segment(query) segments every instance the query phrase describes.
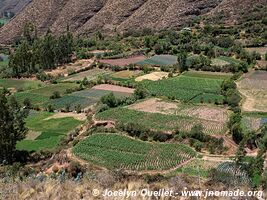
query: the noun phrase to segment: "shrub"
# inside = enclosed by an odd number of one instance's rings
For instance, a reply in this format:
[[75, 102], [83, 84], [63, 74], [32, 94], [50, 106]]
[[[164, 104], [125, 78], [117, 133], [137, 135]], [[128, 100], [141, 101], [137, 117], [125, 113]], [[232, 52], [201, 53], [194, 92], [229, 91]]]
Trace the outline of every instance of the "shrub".
[[50, 99], [56, 99], [61, 98], [61, 96], [59, 92], [58, 91], [54, 91], [52, 95], [51, 94]]

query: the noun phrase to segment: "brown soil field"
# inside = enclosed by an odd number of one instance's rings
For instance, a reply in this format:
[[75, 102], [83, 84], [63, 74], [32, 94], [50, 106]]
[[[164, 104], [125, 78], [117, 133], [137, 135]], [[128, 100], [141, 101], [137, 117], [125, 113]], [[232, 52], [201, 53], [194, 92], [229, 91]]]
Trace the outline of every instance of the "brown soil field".
[[95, 86], [94, 85], [93, 89], [100, 90], [104, 90], [116, 92], [128, 93], [132, 94], [134, 93], [134, 89], [130, 88], [124, 87], [113, 85], [106, 84], [103, 84]]
[[267, 72], [263, 71], [253, 71], [248, 74], [244, 76], [244, 78], [240, 80], [242, 81], [237, 82], [237, 84], [239, 91], [243, 96], [244, 98], [242, 103], [242, 107], [244, 111], [258, 111], [267, 112]]
[[156, 98], [152, 98], [145, 101], [128, 106], [129, 109], [131, 109], [146, 112], [154, 113], [169, 114], [174, 114], [176, 109], [178, 108], [177, 104], [176, 103], [172, 103], [161, 101], [160, 99]]
[[217, 107], [216, 108], [211, 106], [204, 106], [182, 105], [181, 103], [167, 102], [157, 98], [151, 98], [141, 102], [128, 106], [129, 109], [152, 113], [170, 114], [177, 115], [181, 115], [193, 117], [207, 121], [207, 122], [212, 121], [218, 123], [224, 124], [227, 122], [228, 118], [228, 114], [226, 109]]
[[67, 77], [70, 73], [75, 72], [79, 72], [81, 70], [86, 68], [90, 66], [94, 61], [93, 59], [82, 59], [84, 60], [79, 60], [74, 63], [72, 63], [58, 67], [58, 68], [51, 71], [47, 71], [44, 73], [54, 76], [63, 76]]
[[253, 48], [246, 48], [244, 49], [251, 53], [253, 52], [257, 52], [261, 54], [261, 55], [265, 55], [265, 54], [267, 51], [267, 47], [257, 47]]
[[114, 59], [103, 59], [99, 60], [99, 62], [104, 63], [115, 66], [122, 66], [120, 67], [126, 66], [130, 64], [134, 64], [135, 63], [143, 60], [147, 58], [146, 57], [142, 55], [137, 55], [139, 56], [133, 56], [128, 58]]
[[113, 74], [112, 77], [117, 78], [121, 78], [125, 79], [130, 78], [140, 73], [142, 71], [137, 70], [133, 71], [127, 70], [122, 70], [124, 71], [120, 71]]
[[152, 73], [141, 76], [136, 78], [135, 81], [139, 82], [144, 80], [148, 80], [155, 81], [163, 79], [164, 77], [167, 78], [169, 73], [167, 72], [152, 72]]

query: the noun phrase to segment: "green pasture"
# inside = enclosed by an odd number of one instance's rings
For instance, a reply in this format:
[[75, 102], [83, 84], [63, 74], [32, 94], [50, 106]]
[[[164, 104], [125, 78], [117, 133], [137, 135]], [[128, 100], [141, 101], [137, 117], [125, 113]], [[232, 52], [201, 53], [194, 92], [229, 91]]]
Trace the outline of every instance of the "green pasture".
[[48, 119], [48, 118], [53, 116], [55, 114], [53, 113], [31, 111], [35, 112], [29, 116], [26, 120], [26, 126], [33, 132], [39, 133], [35, 139], [24, 139], [24, 140], [17, 143], [17, 149], [22, 150], [33, 151], [37, 151], [45, 149], [55, 149], [59, 143], [60, 139], [65, 136], [72, 130], [79, 126], [82, 122], [71, 117], [52, 119], [54, 118]]

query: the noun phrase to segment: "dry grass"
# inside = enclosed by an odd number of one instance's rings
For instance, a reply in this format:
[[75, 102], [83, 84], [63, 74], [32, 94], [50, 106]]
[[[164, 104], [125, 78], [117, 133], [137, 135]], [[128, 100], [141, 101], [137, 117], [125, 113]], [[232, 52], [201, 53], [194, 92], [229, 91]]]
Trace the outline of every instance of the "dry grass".
[[160, 80], [164, 78], [167, 78], [169, 73], [167, 72], [152, 72], [152, 73], [141, 76], [136, 78], [135, 81], [139, 82], [144, 80], [148, 80], [155, 81]]
[[125, 79], [130, 78], [140, 73], [140, 71], [136, 70], [138, 71], [122, 70], [124, 71], [117, 72], [112, 75], [112, 77], [116, 78], [120, 78]]
[[63, 118], [70, 117], [76, 119], [80, 121], [85, 121], [86, 119], [87, 118], [85, 113], [78, 113], [80, 114], [74, 113], [64, 113], [60, 112], [58, 113], [57, 113], [45, 119], [46, 120], [54, 119]]

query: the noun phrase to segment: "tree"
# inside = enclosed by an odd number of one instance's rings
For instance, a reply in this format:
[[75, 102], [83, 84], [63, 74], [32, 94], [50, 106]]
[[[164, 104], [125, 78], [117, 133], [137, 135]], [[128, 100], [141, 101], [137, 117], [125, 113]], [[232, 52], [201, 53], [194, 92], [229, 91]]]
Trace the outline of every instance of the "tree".
[[187, 53], [185, 51], [181, 51], [178, 55], [178, 59], [177, 59], [179, 67], [180, 72], [188, 71], [187, 60]]
[[16, 146], [17, 142], [23, 140], [25, 137], [27, 132], [27, 128], [25, 126], [25, 121], [24, 121], [27, 116], [28, 113], [20, 107], [15, 98], [11, 98], [9, 103], [7, 100], [5, 93], [1, 93], [0, 96], [0, 153], [0, 163], [6, 162], [8, 163], [12, 163], [14, 159], [14, 154], [16, 150]]
[[118, 102], [113, 92], [111, 92], [111, 93], [102, 97], [101, 100], [102, 103], [107, 105], [111, 108], [113, 108], [117, 106]]
[[147, 94], [147, 92], [145, 88], [144, 88], [140, 85], [138, 85], [134, 92], [134, 95], [136, 99], [142, 99], [146, 98]]

